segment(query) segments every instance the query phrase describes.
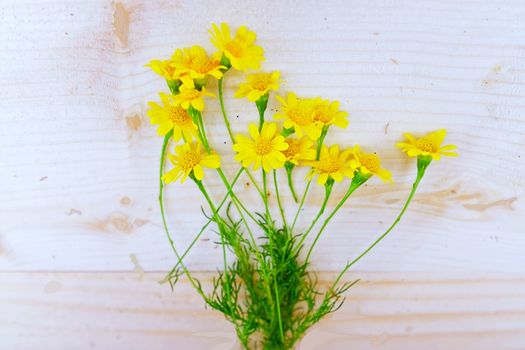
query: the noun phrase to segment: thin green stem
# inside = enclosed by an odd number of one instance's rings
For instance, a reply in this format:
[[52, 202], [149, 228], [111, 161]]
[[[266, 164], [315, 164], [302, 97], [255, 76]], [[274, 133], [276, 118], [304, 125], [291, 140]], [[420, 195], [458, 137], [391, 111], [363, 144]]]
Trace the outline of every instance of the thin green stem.
[[324, 221], [311, 246], [306, 257], [305, 262], [308, 262], [311, 254], [314, 248], [322, 233], [330, 221], [333, 217], [344, 204], [353, 192], [369, 179], [371, 175], [370, 174], [364, 175], [358, 172], [356, 172], [349, 188], [347, 192], [336, 206]]
[[207, 139], [203, 121], [202, 115], [199, 111], [194, 111], [195, 115], [196, 115], [195, 119], [196, 119], [198, 125], [199, 135], [203, 144], [204, 144], [205, 148], [208, 153], [211, 153], [211, 148]]
[[259, 132], [261, 131], [264, 123], [264, 112], [259, 111]]
[[[223, 117], [224, 123], [227, 129], [232, 144], [235, 144], [235, 138], [231, 129], [231, 126], [225, 110], [223, 92], [223, 83], [224, 75], [219, 81], [219, 100]], [[241, 211], [239, 209], [239, 213], [249, 233], [250, 237], [252, 241], [253, 247], [258, 257], [262, 272], [265, 276], [269, 276], [267, 269], [266, 263], [262, 257], [249, 226], [243, 216]], [[258, 185], [250, 171], [247, 169], [245, 169], [246, 173], [264, 202], [267, 203], [267, 199], [266, 188], [264, 189], [264, 193]], [[269, 284], [266, 282], [266, 289], [270, 302], [279, 309], [279, 304], [275, 302], [271, 293]], [[236, 202], [233, 198], [234, 194], [231, 192], [234, 205]]]
[[162, 178], [163, 173], [167, 147], [174, 131], [170, 131], [167, 135], [166, 133], [163, 143], [161, 153], [160, 165], [159, 174], [159, 193], [158, 198], [161, 214], [163, 226], [166, 235], [172, 249], [174, 253], [177, 258], [181, 262], [180, 264], [186, 276], [194, 288], [201, 296], [208, 303], [208, 299], [202, 290], [199, 285], [191, 275], [189, 271], [186, 266], [182, 262], [179, 254], [176, 248], [168, 228], [163, 200], [163, 192], [164, 184]]
[[310, 179], [308, 182], [301, 198], [301, 200], [299, 205], [295, 216], [292, 224], [291, 231], [293, 232], [294, 229], [300, 213], [304, 205], [307, 194], [311, 184], [312, 180]]
[[[228, 189], [228, 193], [231, 197], [234, 204], [239, 211], [239, 213], [242, 208], [254, 222], [259, 223], [256, 219], [246, 208], [238, 198], [232, 190], [231, 186], [226, 178], [224, 173], [221, 168], [218, 168], [217, 171], [223, 183], [226, 187]], [[189, 110], [195, 122], [197, 123], [199, 131], [199, 136], [207, 151], [210, 155], [212, 153], [204, 127], [202, 115], [200, 112], [192, 108], [189, 109]]]
[[271, 223], [271, 219], [269, 207], [268, 203], [267, 179], [266, 173], [263, 169], [262, 172], [263, 191], [264, 193], [263, 200], [265, 208], [265, 213], [268, 225], [269, 224]]
[[218, 82], [219, 100], [222, 113], [224, 122], [227, 128], [230, 138], [233, 143], [234, 137], [231, 128], [225, 109], [223, 97], [223, 78], [220, 78]]
[[[276, 276], [277, 270], [275, 262], [275, 258], [272, 253], [272, 257], [274, 260], [273, 274], [275, 298], [275, 305], [280, 334], [281, 340], [284, 340], [284, 334], [280, 308], [281, 308]], [[267, 193], [267, 174], [264, 169], [261, 170], [262, 174], [263, 190], [265, 195], [263, 199], [265, 207], [266, 223], [273, 226], [269, 209]], [[284, 216], [284, 212], [282, 212], [283, 220], [285, 220]], [[276, 187], [277, 189], [277, 182]], [[275, 177], [275, 171], [274, 174]], [[276, 179], [276, 177], [273, 178]]]
[[[227, 193], [231, 198], [233, 203], [242, 219], [242, 221], [246, 228], [250, 236], [253, 245], [252, 249], [258, 251], [255, 239], [253, 233], [250, 228], [242, 212], [244, 211], [256, 224], [260, 225], [259, 221], [255, 218], [251, 212], [244, 206], [240, 200], [235, 194], [233, 190], [232, 186], [227, 179], [222, 169], [220, 167], [216, 169], [224, 185], [227, 189]], [[202, 119], [202, 114], [196, 110], [192, 110], [192, 112], [196, 116], [194, 117], [198, 122], [200, 133], [201, 140], [205, 146], [208, 153], [211, 153], [211, 149], [209, 145], [206, 133], [204, 127]], [[248, 173], [247, 169], [244, 170]], [[255, 184], [256, 188], [258, 186]], [[229, 127], [229, 123], [227, 126]]]
[[284, 209], [282, 205], [282, 204], [279, 191], [277, 179], [276, 170], [273, 170], [273, 177], [276, 194], [276, 198], [283, 222], [284, 227], [287, 228], [288, 226], [286, 221], [286, 217]]
[[[204, 124], [202, 121], [202, 114], [198, 111], [194, 109], [190, 106], [188, 111], [193, 118], [194, 122], [196, 122], [199, 133], [199, 137], [205, 148], [208, 153], [211, 154], [211, 149], [206, 136], [206, 132], [204, 128]], [[220, 217], [216, 214], [211, 217], [217, 224], [221, 238], [222, 257], [224, 264], [224, 274], [228, 280], [226, 294], [229, 296], [231, 293], [229, 277], [227, 273], [228, 267], [226, 252], [226, 245], [224, 239], [224, 235], [221, 228], [221, 224], [218, 219]], [[194, 179], [197, 185], [208, 202], [212, 211], [212, 212], [216, 212], [215, 208], [202, 184], [202, 182]], [[229, 185], [228, 188], [232, 188]]]
[[[242, 219], [242, 220], [252, 239], [253, 249], [258, 251], [252, 231], [242, 213], [242, 209], [247, 213], [254, 222], [259, 223], [248, 210], [244, 206], [234, 193], [230, 184], [221, 168], [218, 168], [217, 171], [223, 183], [227, 189], [227, 193], [231, 198]], [[200, 112], [190, 108], [190, 112], [195, 120], [197, 121], [199, 131], [199, 135], [208, 153], [211, 155], [212, 151], [208, 141], [204, 126], [202, 115]], [[223, 255], [224, 269], [224, 273], [227, 279], [228, 290], [226, 292], [229, 296], [231, 293], [230, 284], [230, 277], [227, 271], [227, 262], [225, 242], [223, 233], [221, 227], [222, 224], [219, 221], [220, 218], [216, 213], [214, 218], [219, 226], [219, 229], [221, 237], [221, 243]], [[215, 208], [201, 181], [196, 181], [199, 188], [208, 201], [213, 212], [216, 212]]]
[[276, 304], [277, 316], [280, 334], [281, 341], [285, 342], [284, 341], [284, 335], [283, 326], [280, 307], [280, 300], [276, 276], [276, 269], [274, 268], [273, 278], [274, 282], [274, 288], [276, 300]]
[[326, 208], [327, 203], [330, 197], [332, 191], [333, 183], [332, 184], [332, 185], [325, 187], [325, 194], [323, 202], [321, 207], [318, 213], [307, 230], [305, 231], [300, 240], [297, 246], [298, 250], [300, 248], [313, 228], [324, 212]]
[[[264, 260], [256, 245], [253, 234], [250, 229], [248, 225], [246, 224], [247, 229], [254, 245], [253, 248], [256, 254], [262, 269], [265, 270], [266, 265]], [[210, 207], [213, 212], [217, 212], [213, 203], [209, 195], [201, 181], [195, 181], [206, 199]], [[227, 284], [228, 288], [231, 286], [230, 277], [227, 273], [227, 263], [225, 249], [226, 243], [225, 245], [224, 238], [221, 231], [221, 242], [223, 251], [224, 269], [225, 276], [227, 277], [228, 282]], [[269, 286], [267, 283], [266, 288], [269, 298], [277, 309], [280, 313], [279, 303], [274, 303], [271, 291]], [[220, 222], [222, 219], [216, 214], [215, 218], [220, 230], [222, 231]], [[242, 221], [246, 223], [246, 219], [242, 216], [242, 212], [238, 212], [241, 215]], [[230, 294], [231, 290], [230, 289], [225, 292]], [[278, 293], [276, 297], [278, 298]]]
[[264, 197], [263, 192], [261, 188], [255, 179], [253, 175], [250, 170], [246, 168], [246, 173], [249, 178], [255, 187], [261, 198], [263, 198]]
[[293, 167], [286, 166], [287, 181], [288, 183], [289, 188], [295, 202], [296, 203], [298, 203], [298, 199], [295, 190], [292, 177], [292, 173]]
[[[198, 233], [184, 252], [173, 269], [176, 269], [185, 257], [193, 247], [199, 239], [206, 229], [211, 223], [214, 220], [210, 218], [207, 222], [203, 225]], [[217, 211], [212, 214], [212, 217], [217, 214], [226, 202], [230, 195], [226, 194], [221, 201], [217, 207]], [[234, 178], [231, 185], [233, 187], [242, 173], [244, 169], [245, 168], [241, 168], [237, 173]]]
[[227, 189], [230, 196], [231, 197], [234, 204], [239, 211], [242, 209], [254, 222], [254, 223], [259, 224], [258, 220], [253, 216], [253, 215], [245, 206], [235, 194], [224, 173], [221, 168], [217, 168], [217, 171], [224, 185]]
[[[238, 198], [233, 191], [233, 189], [221, 168], [218, 168], [217, 171], [224, 185], [227, 189], [227, 193], [231, 198], [233, 203], [236, 208], [249, 235], [252, 243], [252, 248], [259, 256], [260, 253], [257, 245], [252, 231], [248, 223], [243, 214], [243, 210], [256, 224], [260, 225], [259, 221], [250, 213]], [[211, 153], [211, 148], [210, 148], [202, 120], [202, 114], [199, 112], [190, 108], [190, 111], [193, 113], [194, 117], [198, 122], [200, 133], [201, 141], [204, 143], [208, 153]], [[225, 262], [225, 274], [227, 269], [225, 251], [224, 238], [221, 232], [221, 238], [223, 249], [223, 254]], [[260, 264], [265, 264], [261, 257]]]
[[[223, 83], [224, 75], [219, 81], [219, 101], [223, 118], [224, 123], [227, 129], [232, 144], [235, 144], [235, 138], [233, 134], [229, 120], [227, 116], [227, 115], [224, 104], [223, 89]], [[258, 184], [249, 170], [250, 169], [246, 169], [246, 173], [247, 175], [254, 185], [260, 196], [263, 198], [263, 194], [261, 189]]]
[[321, 132], [321, 134], [318, 140], [318, 144], [316, 156], [316, 159], [319, 160], [321, 150], [324, 143], [324, 140], [327, 134], [329, 127], [329, 125], [325, 125], [327, 126], [324, 126]]
[[265, 120], [264, 115], [266, 110], [269, 97], [268, 93], [259, 98], [255, 103], [259, 113], [259, 132], [261, 131]]
[[[218, 214], [214, 214], [213, 218], [217, 225], [219, 229], [221, 240], [222, 253], [223, 253], [224, 276], [226, 276], [227, 282], [226, 286], [227, 286], [226, 292], [227, 296], [228, 301], [231, 294], [231, 287], [230, 276], [228, 272], [227, 256], [226, 251], [226, 243], [224, 237], [221, 220], [222, 220]], [[200, 180], [193, 181], [196, 183], [199, 189], [204, 196], [208, 203], [213, 213], [216, 213], [217, 211], [213, 203], [204, 186]]]
[[418, 186], [424, 175], [426, 168], [430, 162], [429, 160], [427, 164], [422, 163], [418, 158], [418, 174], [412, 186], [412, 189], [402, 209], [399, 214], [389, 228], [378, 238], [366, 249], [358, 256], [353, 260], [346, 265], [344, 269], [340, 272], [338, 276], [332, 285], [331, 290], [333, 290], [337, 285], [342, 277], [348, 270], [351, 267], [361, 259], [386, 237], [400, 221], [407, 209], [412, 200], [413, 197], [417, 190]]
[[[302, 197], [301, 202], [296, 213], [293, 224], [292, 225], [292, 231], [295, 226], [295, 224], [302, 208], [304, 204], [305, 199], [308, 194], [312, 180], [313, 179], [310, 179], [305, 189]], [[322, 147], [329, 128], [329, 125], [327, 125], [323, 127], [321, 134], [318, 140], [318, 145], [317, 149], [316, 160], [319, 160], [320, 156], [321, 149]]]

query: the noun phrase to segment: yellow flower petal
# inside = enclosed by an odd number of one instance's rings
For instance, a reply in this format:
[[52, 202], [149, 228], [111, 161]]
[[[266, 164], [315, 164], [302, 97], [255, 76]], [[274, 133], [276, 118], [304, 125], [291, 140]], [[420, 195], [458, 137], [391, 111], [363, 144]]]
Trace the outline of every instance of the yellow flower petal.
[[159, 136], [163, 136], [173, 129], [173, 140], [178, 141], [185, 137], [187, 141], [190, 141], [196, 134], [197, 129], [192, 119], [186, 110], [180, 106], [177, 100], [171, 95], [160, 93], [160, 97], [162, 105], [152, 102], [147, 104], [152, 108], [146, 112], [150, 119], [150, 123], [159, 125], [157, 132]]
[[234, 37], [232, 38], [229, 26], [225, 23], [221, 23], [220, 28], [217, 25], [213, 24], [210, 32], [212, 44], [216, 46], [229, 60], [233, 68], [238, 70], [245, 71], [249, 69], [259, 69], [262, 61], [264, 60], [263, 52], [262, 48], [254, 44], [256, 37], [255, 33], [251, 31], [245, 26], [239, 27]]
[[318, 175], [318, 184], [325, 184], [328, 178], [332, 178], [334, 180], [339, 182], [343, 180], [344, 177], [352, 178], [355, 171], [355, 169], [352, 165], [352, 161], [348, 158], [349, 150], [345, 150], [341, 153], [338, 145], [333, 145], [329, 147], [323, 145], [321, 149], [319, 160], [307, 162], [312, 165], [311, 176]]
[[311, 99], [300, 99], [293, 93], [288, 93], [285, 99], [281, 97], [277, 97], [281, 104], [281, 112], [275, 114], [274, 119], [284, 119], [284, 127], [288, 129], [294, 128], [295, 132], [298, 137], [301, 137], [305, 134], [313, 140], [317, 140], [321, 133], [321, 128], [314, 124], [313, 115], [313, 105]]
[[216, 168], [220, 167], [220, 159], [218, 155], [212, 153], [211, 155], [204, 151], [200, 143], [193, 142], [191, 143], [186, 143], [175, 147], [175, 154], [168, 154], [168, 159], [173, 163], [174, 168], [165, 174], [164, 174], [163, 178], [170, 182], [181, 179], [181, 183], [185, 181], [188, 176], [192, 174], [199, 181], [203, 179], [204, 175], [204, 171], [203, 167], [210, 168]]
[[241, 98], [242, 97], [247, 97], [248, 101], [255, 102], [260, 99], [263, 95], [267, 95], [271, 91], [277, 91], [279, 87], [280, 83], [279, 76], [280, 78], [280, 72], [274, 72], [268, 73], [261, 72], [257, 73], [248, 75], [245, 82], [241, 84], [238, 91], [236, 92], [235, 97]]
[[260, 134], [256, 125], [252, 123], [249, 126], [249, 132], [251, 139], [240, 134], [237, 138], [237, 142], [232, 147], [236, 153], [235, 160], [241, 162], [244, 168], [253, 165], [254, 171], [262, 166], [265, 172], [267, 172], [284, 166], [284, 162], [286, 158], [282, 151], [289, 147], [284, 141], [284, 136], [277, 134], [277, 125], [274, 123], [264, 123]]
[[402, 151], [407, 153], [408, 156], [412, 157], [416, 157], [420, 155], [426, 156], [429, 155], [435, 160], [439, 160], [441, 155], [446, 156], [458, 156], [457, 152], [447, 152], [458, 148], [454, 145], [449, 145], [441, 146], [446, 135], [446, 129], [442, 129], [428, 134], [418, 139], [408, 133], [403, 134], [407, 138], [407, 142], [399, 142], [396, 146], [402, 149]]

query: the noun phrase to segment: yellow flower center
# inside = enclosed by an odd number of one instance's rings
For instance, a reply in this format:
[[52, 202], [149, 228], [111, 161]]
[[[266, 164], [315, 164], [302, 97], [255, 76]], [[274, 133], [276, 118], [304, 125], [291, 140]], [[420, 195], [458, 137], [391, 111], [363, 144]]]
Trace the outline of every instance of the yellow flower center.
[[271, 78], [267, 75], [260, 75], [256, 77], [252, 84], [252, 87], [256, 90], [263, 92], [267, 90], [271, 82]]
[[186, 124], [191, 121], [191, 117], [189, 115], [186, 110], [179, 106], [177, 106], [169, 109], [168, 119], [175, 125], [182, 126]]
[[435, 144], [432, 139], [425, 137], [422, 138], [416, 141], [415, 146], [422, 151], [423, 151], [431, 153], [435, 153], [439, 151], [439, 145]]
[[211, 71], [212, 70], [219, 65], [218, 64], [218, 63], [212, 60], [209, 60], [205, 57], [196, 57], [191, 61], [191, 66], [196, 72], [204, 74]]
[[272, 140], [270, 139], [266, 139], [261, 137], [255, 142], [254, 146], [255, 152], [258, 156], [264, 156], [269, 154], [272, 150]]
[[193, 169], [194, 167], [200, 163], [201, 159], [201, 154], [197, 152], [193, 151], [187, 151], [179, 157], [178, 161], [178, 165], [185, 171], [189, 171]]
[[313, 118], [314, 122], [321, 122], [326, 124], [331, 122], [332, 118], [324, 106], [319, 106], [314, 109]]
[[290, 146], [285, 150], [284, 149], [283, 153], [286, 157], [288, 160], [292, 159], [298, 154], [300, 150], [300, 146], [298, 141], [289, 139], [284, 141]]
[[318, 164], [317, 168], [320, 173], [327, 174], [331, 174], [339, 172], [341, 169], [341, 164], [337, 163], [337, 159], [333, 159], [329, 158], [322, 161]]
[[190, 89], [192, 90], [185, 90], [180, 92], [180, 95], [183, 100], [188, 100], [190, 101], [195, 99], [201, 96], [201, 91], [194, 89]]
[[374, 173], [380, 170], [380, 162], [379, 157], [375, 154], [373, 154], [359, 153], [358, 157], [361, 164], [363, 166], [371, 172]]
[[292, 109], [287, 112], [288, 117], [295, 123], [300, 126], [306, 125], [309, 124], [310, 119], [309, 121], [308, 115], [299, 109]]
[[244, 51], [241, 45], [237, 41], [233, 41], [233, 40], [225, 44], [225, 47], [228, 52], [233, 56], [237, 58], [239, 58], [243, 56]]
[[175, 68], [168, 64], [166, 66], [165, 64], [164, 70], [169, 77], [173, 76], [173, 75], [175, 72]]

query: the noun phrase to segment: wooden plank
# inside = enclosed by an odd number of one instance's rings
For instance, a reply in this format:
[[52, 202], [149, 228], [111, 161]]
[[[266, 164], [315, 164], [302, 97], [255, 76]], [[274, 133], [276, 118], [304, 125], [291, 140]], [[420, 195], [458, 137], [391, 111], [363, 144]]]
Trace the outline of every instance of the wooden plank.
[[[160, 227], [160, 217], [156, 200], [157, 170], [160, 142], [144, 114], [147, 101], [155, 99], [158, 91], [165, 90], [163, 82], [142, 66], [151, 58], [168, 56], [174, 48], [198, 43], [210, 48], [207, 31], [211, 21], [228, 21], [235, 25], [246, 23], [257, 32], [267, 56], [264, 69], [280, 69], [287, 83], [282, 90], [339, 99], [350, 114], [350, 129], [334, 133], [329, 140], [363, 144], [378, 151], [394, 174], [395, 184], [387, 187], [373, 180], [334, 221], [313, 258], [319, 269], [337, 270], [348, 257], [358, 253], [393, 220], [406, 195], [415, 172], [414, 164], [392, 147], [404, 130], [422, 132], [445, 126], [450, 132], [448, 141], [459, 145], [461, 157], [434, 164], [411, 210], [396, 233], [359, 267], [367, 270], [412, 271], [522, 271], [523, 231], [523, 201], [525, 170], [523, 166], [525, 73], [524, 28], [521, 21], [525, 14], [522, 2], [478, 1], [461, 2], [409, 1], [325, 2], [321, 7], [311, 0], [298, 7], [294, 2], [266, 1], [253, 6], [237, 0], [224, 7], [205, 2], [126, 1], [122, 2], [47, 1], [35, 6], [26, 1], [3, 3], [0, 57], [1, 97], [0, 162], [2, 189], [0, 193], [0, 269], [21, 271], [42, 270], [127, 270], [132, 267], [130, 254], [137, 256], [146, 270], [166, 270], [174, 262]], [[185, 247], [203, 222], [196, 190], [189, 185], [171, 187], [167, 198], [171, 224], [178, 246]], [[233, 73], [226, 83], [227, 106], [238, 132], [255, 118], [254, 107], [231, 97], [242, 75]], [[223, 153], [228, 174], [235, 169], [216, 101], [210, 100], [206, 117], [214, 144]], [[220, 258], [216, 254], [211, 231], [187, 260], [192, 269], [212, 270]], [[322, 192], [318, 190], [309, 198], [306, 218], [317, 210]], [[207, 181], [217, 200], [222, 192], [215, 177]], [[250, 209], [261, 210], [251, 194], [248, 198]]]
[[[157, 273], [138, 272], [121, 273], [0, 273], [0, 346], [4, 349], [94, 349], [146, 349], [236, 349], [234, 331], [218, 312], [205, 309], [197, 294], [183, 279], [173, 293], [168, 286], [157, 284], [164, 275]], [[348, 292], [348, 299], [340, 310], [313, 328], [300, 345], [301, 350], [354, 348], [363, 349], [521, 349], [525, 338], [525, 278], [515, 276], [471, 276], [467, 278], [442, 274], [374, 273], [357, 271], [347, 278], [361, 277], [363, 281]], [[211, 273], [201, 273], [197, 275], [208, 288]], [[326, 284], [334, 278], [333, 274], [322, 273], [321, 282]]]

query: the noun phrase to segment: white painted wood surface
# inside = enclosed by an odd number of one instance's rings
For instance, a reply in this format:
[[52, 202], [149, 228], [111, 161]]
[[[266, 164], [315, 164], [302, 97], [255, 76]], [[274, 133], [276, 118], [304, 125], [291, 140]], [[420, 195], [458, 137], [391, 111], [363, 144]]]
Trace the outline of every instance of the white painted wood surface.
[[[266, 50], [265, 70], [280, 69], [286, 81], [285, 91], [340, 100], [350, 115], [350, 128], [332, 134], [333, 142], [359, 143], [383, 155], [385, 166], [393, 170], [395, 185], [387, 186], [374, 182], [357, 193], [320, 242], [313, 261], [317, 270], [337, 271], [350, 256], [355, 256], [395, 218], [415, 173], [415, 165], [393, 147], [403, 131], [425, 132], [442, 126], [449, 130], [447, 141], [458, 145], [461, 157], [433, 164], [411, 208], [395, 232], [357, 266], [349, 277], [361, 277], [366, 282], [351, 291], [349, 305], [313, 330], [301, 345], [301, 349], [421, 349], [521, 349], [525, 347], [525, 224], [524, 220], [525, 150], [525, 4], [521, 1], [262, 1], [258, 2], [142, 1], [1, 1], [0, 6], [0, 184], [0, 349], [73, 348], [131, 349], [181, 347], [229, 349], [235, 345], [229, 324], [205, 309], [190, 289], [183, 285], [174, 291], [155, 283], [174, 262], [162, 230], [156, 200], [158, 159], [161, 142], [145, 116], [146, 103], [165, 88], [163, 82], [142, 66], [151, 58], [168, 56], [175, 48], [197, 43], [210, 48], [207, 31], [211, 22], [227, 21], [234, 25], [246, 24], [258, 33], [258, 41]], [[179, 247], [187, 245], [203, 222], [198, 194], [189, 184], [171, 186], [167, 193], [171, 224]], [[257, 116], [251, 104], [231, 98], [241, 75], [232, 74], [226, 84], [227, 106], [238, 132]], [[186, 260], [193, 270], [213, 271], [219, 260], [210, 231]], [[231, 148], [221, 124], [217, 101], [209, 100], [207, 118], [216, 148], [225, 153]], [[306, 216], [316, 211], [321, 191], [310, 197]], [[214, 179], [209, 183], [217, 199], [223, 194]], [[224, 156], [230, 175], [235, 168], [230, 156]]]

